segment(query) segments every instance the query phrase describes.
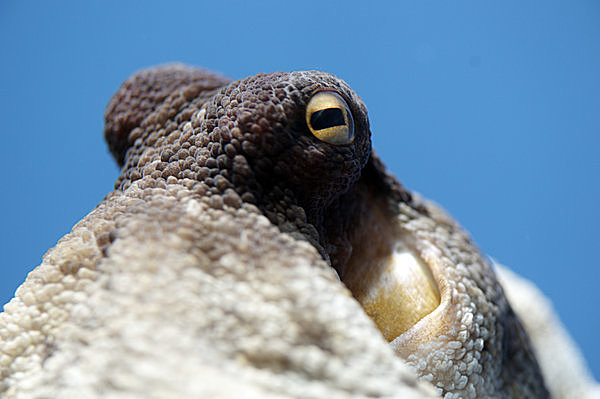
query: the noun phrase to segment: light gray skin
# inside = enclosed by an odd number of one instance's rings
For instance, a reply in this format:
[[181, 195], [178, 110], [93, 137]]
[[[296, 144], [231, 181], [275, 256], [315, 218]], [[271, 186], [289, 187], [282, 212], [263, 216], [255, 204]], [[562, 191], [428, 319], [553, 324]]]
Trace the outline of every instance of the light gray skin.
[[[388, 397], [417, 398], [444, 396], [448, 398], [501, 397], [546, 398], [549, 394], [528, 337], [488, 263], [459, 226], [435, 206], [410, 194], [388, 173], [372, 152], [366, 106], [343, 81], [322, 72], [297, 72], [260, 75], [234, 82], [209, 72], [180, 65], [170, 65], [139, 72], [124, 83], [107, 107], [105, 132], [110, 148], [123, 169], [113, 192], [51, 249], [0, 315], [0, 395], [9, 398], [181, 398], [185, 397], [336, 398]], [[400, 222], [397, 232], [431, 268], [441, 293], [440, 307], [388, 344], [341, 280], [381, 220], [373, 217], [374, 210]], [[347, 145], [332, 145], [313, 137], [305, 120], [306, 105], [314, 93], [324, 89], [336, 91], [346, 100], [354, 118], [355, 139]]]

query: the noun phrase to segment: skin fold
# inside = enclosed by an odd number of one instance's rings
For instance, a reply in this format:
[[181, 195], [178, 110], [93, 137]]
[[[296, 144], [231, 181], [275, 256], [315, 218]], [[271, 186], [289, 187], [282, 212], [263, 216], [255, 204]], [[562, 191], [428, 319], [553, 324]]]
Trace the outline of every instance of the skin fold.
[[[492, 268], [459, 225], [436, 206], [406, 190], [372, 152], [367, 110], [358, 96], [340, 79], [320, 71], [261, 74], [234, 82], [211, 72], [181, 65], [168, 65], [139, 72], [127, 80], [112, 98], [105, 113], [105, 135], [110, 149], [122, 169], [114, 190], [43, 258], [42, 264], [33, 270], [0, 317], [0, 396], [10, 398], [180, 398], [184, 397], [331, 398], [398, 397], [406, 398], [551, 397], [527, 331], [511, 307]], [[432, 295], [421, 312], [397, 325], [398, 314], [387, 299], [369, 302], [368, 291], [386, 271], [387, 260], [400, 248], [419, 262]], [[306, 111], [314, 94], [325, 91], [339, 97], [342, 105], [333, 131], [327, 125], [319, 138], [312, 132], [322, 125]], [[324, 142], [351, 122], [353, 136]], [[398, 293], [403, 303], [420, 303], [419, 295]], [[551, 395], [562, 397], [554, 387]]]

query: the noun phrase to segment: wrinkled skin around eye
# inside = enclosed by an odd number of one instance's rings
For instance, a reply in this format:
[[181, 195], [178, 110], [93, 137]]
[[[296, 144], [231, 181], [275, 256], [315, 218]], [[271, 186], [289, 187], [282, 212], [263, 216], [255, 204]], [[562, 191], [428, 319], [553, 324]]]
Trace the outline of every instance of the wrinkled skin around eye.
[[[71, 397], [110, 398], [158, 397], [343, 398], [388, 397], [549, 397], [526, 331], [511, 308], [489, 264], [458, 225], [435, 206], [409, 193], [385, 168], [372, 151], [367, 110], [358, 96], [340, 79], [320, 71], [261, 74], [233, 82], [217, 74], [180, 65], [170, 65], [139, 72], [124, 83], [107, 106], [105, 133], [110, 148], [122, 170], [114, 190], [47, 254], [0, 316], [0, 392], [7, 398]], [[388, 343], [356, 299], [352, 283], [393, 251], [399, 241], [429, 270], [434, 290], [439, 290], [439, 306], [426, 310]], [[335, 146], [312, 135], [306, 121], [306, 107], [313, 95], [321, 90], [335, 91], [346, 101], [353, 118], [354, 136], [352, 141]]]

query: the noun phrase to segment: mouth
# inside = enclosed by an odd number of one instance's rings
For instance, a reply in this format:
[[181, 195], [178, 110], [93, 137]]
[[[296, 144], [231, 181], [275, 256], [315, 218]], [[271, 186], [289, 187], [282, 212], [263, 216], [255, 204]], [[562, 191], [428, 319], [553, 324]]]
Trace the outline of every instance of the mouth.
[[[441, 305], [444, 294], [438, 258], [420, 244], [414, 233], [403, 226], [406, 222], [399, 212], [399, 207], [409, 205], [399, 203], [373, 184], [373, 176], [368, 176], [363, 183], [359, 182], [360, 197], [362, 202], [360, 215], [354, 223], [354, 232], [350, 239], [352, 250], [340, 276], [342, 281], [361, 305], [366, 313], [374, 322], [386, 340], [393, 343], [397, 352], [403, 353], [406, 345], [413, 346], [432, 333], [423, 334], [424, 330], [429, 331], [436, 318], [435, 314], [441, 312]], [[375, 179], [381, 179], [380, 170]]]

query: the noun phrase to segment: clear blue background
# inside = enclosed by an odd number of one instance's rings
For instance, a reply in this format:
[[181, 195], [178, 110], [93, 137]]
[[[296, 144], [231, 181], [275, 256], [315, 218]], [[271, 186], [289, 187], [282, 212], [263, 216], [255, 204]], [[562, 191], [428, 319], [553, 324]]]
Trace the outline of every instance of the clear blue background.
[[1, 153], [4, 181], [0, 198], [2, 212], [0, 302], [6, 303], [29, 271], [39, 264], [43, 254], [110, 191], [118, 172], [102, 139], [104, 106], [126, 76], [141, 68], [169, 61], [181, 61], [214, 69], [236, 79], [260, 72], [301, 69], [322, 69], [345, 79], [361, 95], [369, 109], [376, 150], [405, 185], [444, 205], [472, 234], [483, 250], [537, 283], [554, 302], [558, 312], [585, 353], [597, 379], [600, 375], [598, 288], [600, 237], [600, 3], [596, 1], [408, 1], [371, 4], [367, 1], [177, 2], [79, 1], [37, 2], [6, 0], [0, 1], [0, 87]]

